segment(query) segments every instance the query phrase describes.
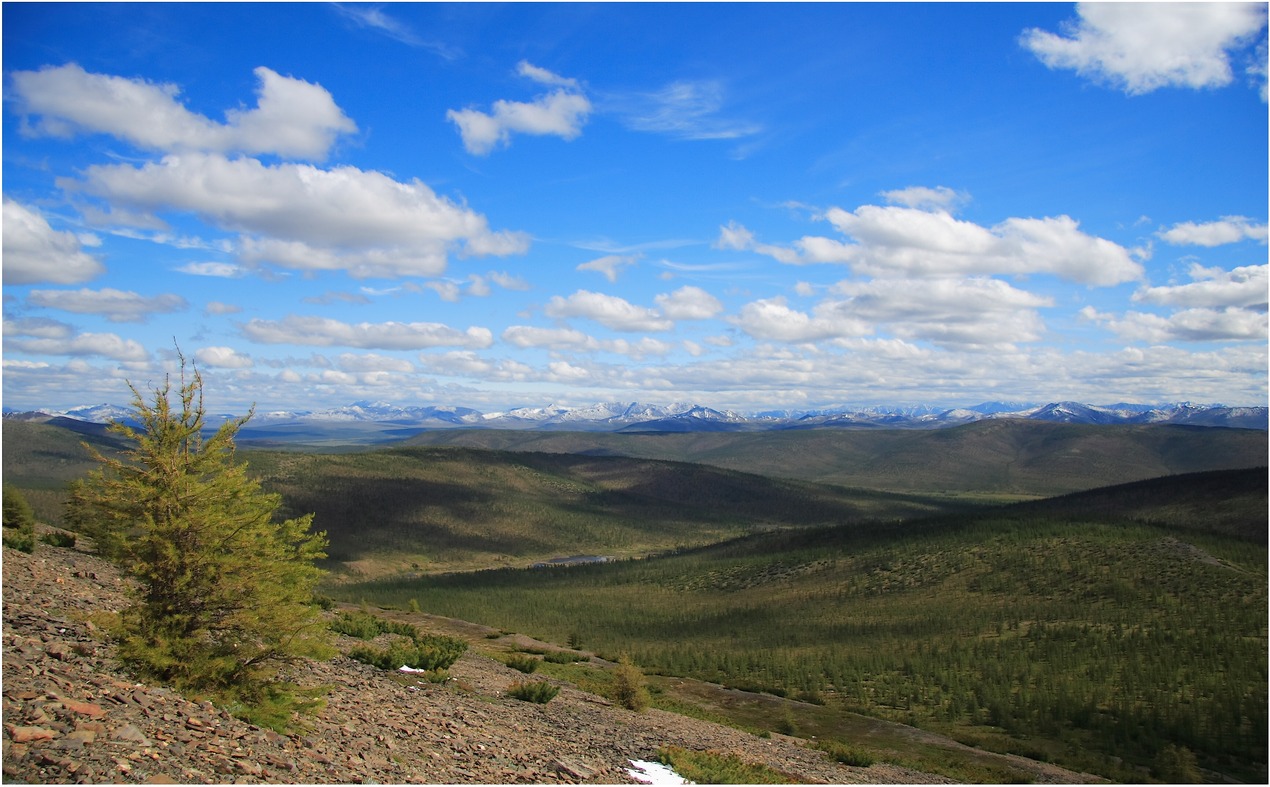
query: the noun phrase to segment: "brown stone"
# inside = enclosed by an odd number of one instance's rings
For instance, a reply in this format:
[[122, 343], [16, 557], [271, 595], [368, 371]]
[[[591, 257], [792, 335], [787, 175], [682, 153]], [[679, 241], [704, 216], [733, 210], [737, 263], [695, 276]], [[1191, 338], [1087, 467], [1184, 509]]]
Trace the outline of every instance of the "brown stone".
[[98, 733], [94, 730], [84, 729], [80, 728], [70, 733], [66, 736], [67, 740], [73, 740], [78, 741], [82, 744], [89, 744], [95, 742]]
[[133, 724], [127, 723], [114, 732], [112, 737], [116, 740], [139, 743], [150, 746], [150, 742], [143, 732]]
[[94, 718], [99, 718], [107, 714], [105, 710], [98, 705], [92, 703], [73, 701], [75, 700], [62, 699], [62, 706], [75, 713], [88, 716]]
[[56, 731], [40, 727], [26, 726], [21, 726], [10, 724], [5, 725], [11, 739], [16, 743], [26, 743], [43, 740], [50, 740], [59, 736]]
[[584, 782], [596, 775], [596, 770], [592, 767], [572, 760], [564, 759], [560, 759], [553, 763], [554, 770]]

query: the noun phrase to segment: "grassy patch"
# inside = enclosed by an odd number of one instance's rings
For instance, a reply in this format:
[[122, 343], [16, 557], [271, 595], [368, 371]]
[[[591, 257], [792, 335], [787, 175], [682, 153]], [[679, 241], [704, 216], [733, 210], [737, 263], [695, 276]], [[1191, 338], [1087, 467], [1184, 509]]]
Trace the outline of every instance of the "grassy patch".
[[746, 761], [735, 755], [709, 751], [696, 751], [673, 746], [658, 750], [657, 761], [672, 768], [682, 777], [697, 784], [793, 784], [801, 782], [796, 776], [777, 770], [765, 765]]
[[870, 767], [876, 760], [876, 754], [857, 747], [835, 741], [820, 741], [815, 745], [836, 761], [842, 764], [854, 767]]

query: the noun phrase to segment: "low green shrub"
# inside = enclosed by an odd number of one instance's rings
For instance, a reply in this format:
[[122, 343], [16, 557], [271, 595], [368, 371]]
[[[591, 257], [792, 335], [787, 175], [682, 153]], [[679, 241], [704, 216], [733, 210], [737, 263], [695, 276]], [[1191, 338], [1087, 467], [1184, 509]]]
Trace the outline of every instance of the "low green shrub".
[[538, 668], [540, 661], [530, 656], [513, 654], [504, 662], [510, 667], [526, 674], [533, 673]]
[[40, 536], [40, 541], [59, 548], [74, 548], [78, 540], [76, 534], [66, 531], [54, 530], [45, 533]]
[[218, 698], [231, 714], [252, 724], [279, 732], [288, 732], [294, 723], [294, 714], [298, 712], [305, 714], [316, 713], [326, 706], [322, 696], [330, 687], [303, 688], [288, 682], [279, 682], [264, 689], [244, 696], [237, 693], [231, 688], [219, 694]]
[[545, 704], [554, 698], [559, 693], [559, 687], [544, 681], [533, 681], [514, 684], [507, 689], [508, 696], [524, 701], [541, 704]]
[[589, 660], [589, 655], [574, 651], [558, 650], [556, 651], [550, 651], [544, 654], [544, 660], [550, 663], [565, 664]]
[[36, 541], [33, 531], [22, 528], [10, 528], [3, 531], [3, 546], [23, 552], [30, 553], [34, 551]]
[[373, 639], [382, 633], [379, 619], [369, 613], [361, 612], [354, 613], [342, 612], [330, 623], [330, 628], [340, 634], [366, 640]]
[[369, 645], [355, 647], [348, 653], [352, 659], [386, 670], [396, 670], [403, 666], [418, 670], [446, 670], [466, 652], [467, 644], [455, 638], [437, 635], [421, 635], [416, 639], [398, 636], [385, 647]]
[[875, 763], [875, 757], [869, 753], [836, 741], [822, 741], [815, 743], [816, 747], [838, 762], [848, 766], [859, 767], [868, 767]]
[[331, 629], [339, 633], [361, 639], [370, 640], [382, 634], [393, 634], [410, 638], [418, 642], [424, 635], [412, 624], [388, 620], [364, 611], [354, 612], [341, 612], [330, 624]]
[[783, 715], [777, 723], [775, 727], [774, 731], [787, 736], [797, 736], [799, 732], [797, 724], [790, 710], [786, 709]]
[[396, 670], [403, 666], [413, 669], [432, 671], [448, 669], [467, 650], [467, 642], [453, 637], [425, 634], [413, 625], [386, 620], [364, 610], [351, 613], [342, 611], [330, 624], [331, 629], [339, 633], [366, 640], [371, 640], [385, 634], [393, 636], [393, 640], [385, 647], [369, 645], [355, 647], [348, 654], [351, 658], [385, 670]]
[[672, 746], [658, 751], [657, 756], [658, 761], [670, 767], [684, 779], [699, 784], [791, 784], [800, 782], [796, 777], [761, 764], [749, 763], [732, 754], [723, 754], [712, 751], [696, 751]]

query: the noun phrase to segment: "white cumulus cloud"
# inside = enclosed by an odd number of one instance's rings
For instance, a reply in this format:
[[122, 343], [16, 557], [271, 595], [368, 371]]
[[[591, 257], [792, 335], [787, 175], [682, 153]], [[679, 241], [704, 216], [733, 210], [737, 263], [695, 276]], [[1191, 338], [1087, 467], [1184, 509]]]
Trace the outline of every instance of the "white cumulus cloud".
[[734, 222], [722, 229], [718, 247], [751, 250], [787, 263], [844, 263], [858, 273], [880, 277], [946, 276], [1047, 273], [1090, 286], [1109, 286], [1142, 278], [1144, 270], [1131, 251], [1111, 241], [1081, 232], [1078, 221], [1064, 215], [1042, 218], [1009, 218], [990, 228], [957, 218], [942, 208], [922, 209], [896, 205], [885, 206], [865, 205], [851, 211], [836, 207], [828, 209], [823, 216], [846, 240], [806, 235], [788, 247], [759, 243], [750, 231]]
[[357, 131], [357, 126], [335, 103], [331, 94], [319, 85], [279, 74], [263, 66], [253, 71], [260, 81], [255, 109], [229, 109], [223, 124], [190, 111], [178, 101], [180, 89], [175, 85], [88, 72], [74, 63], [32, 71], [17, 71], [11, 77], [19, 112], [39, 119], [27, 130], [57, 136], [69, 136], [76, 132], [106, 133], [148, 149], [163, 151], [241, 152], [251, 154], [273, 154], [315, 160], [325, 159], [337, 136]]
[[1229, 271], [1193, 264], [1189, 272], [1193, 282], [1186, 284], [1143, 288], [1134, 294], [1133, 301], [1165, 305], [1214, 308], [1233, 307], [1259, 307], [1264, 310], [1270, 290], [1270, 265], [1242, 266]]
[[1248, 239], [1258, 240], [1265, 244], [1267, 237], [1267, 225], [1242, 216], [1230, 216], [1216, 221], [1203, 223], [1187, 222], [1178, 223], [1166, 230], [1162, 230], [1157, 234], [1162, 240], [1175, 245], [1193, 245], [1211, 247], [1235, 243]]
[[915, 186], [902, 189], [885, 191], [881, 193], [882, 197], [892, 204], [898, 204], [913, 208], [928, 209], [941, 209], [951, 211], [969, 198], [965, 195], [945, 186], [931, 187]]
[[423, 322], [404, 323], [393, 321], [378, 323], [363, 322], [352, 324], [329, 318], [290, 315], [279, 321], [254, 319], [243, 325], [242, 332], [247, 338], [264, 344], [289, 344], [313, 346], [343, 346], [367, 349], [408, 350], [442, 346], [482, 348], [492, 345], [492, 334], [488, 329], [475, 326], [462, 331], [439, 323]]
[[[298, 270], [344, 270], [356, 277], [436, 276], [444, 271], [450, 253], [479, 256], [521, 253], [529, 243], [523, 234], [491, 231], [484, 216], [438, 195], [421, 181], [399, 182], [381, 173], [345, 166], [325, 170], [310, 165], [285, 163], [270, 166], [251, 158], [228, 159], [218, 154], [167, 155], [160, 161], [137, 166], [127, 164], [95, 165], [87, 168], [81, 181], [63, 180], [60, 185], [146, 212], [192, 212], [225, 230], [241, 232], [238, 255], [246, 263], [266, 263]], [[188, 272], [222, 276], [228, 269], [192, 268]]]
[[244, 275], [245, 271], [241, 266], [232, 263], [214, 262], [189, 262], [175, 269], [179, 272], [191, 275], [221, 278], [236, 278]]
[[826, 303], [817, 307], [813, 315], [789, 307], [786, 299], [782, 297], [762, 299], [744, 305], [737, 316], [731, 319], [734, 324], [753, 338], [794, 343], [806, 343], [838, 338], [864, 336], [873, 332], [873, 325], [866, 321], [852, 316], [837, 308], [835, 303]]
[[723, 311], [723, 305], [717, 298], [699, 287], [691, 286], [684, 286], [670, 293], [660, 294], [653, 298], [664, 316], [672, 320], [702, 320], [714, 317]]
[[1036, 341], [1042, 337], [1045, 327], [1036, 309], [1053, 306], [1052, 300], [1014, 287], [997, 279], [975, 277], [966, 279], [944, 278], [929, 280], [880, 279], [865, 282], [845, 281], [833, 286], [834, 293], [845, 298], [834, 306], [858, 319], [885, 326], [895, 335], [905, 340], [924, 340], [944, 346], [982, 347], [1008, 347], [1015, 343]]
[[5, 197], [3, 203], [3, 282], [10, 285], [33, 284], [72, 284], [81, 283], [102, 274], [106, 269], [97, 258], [82, 249], [82, 240], [73, 233], [54, 230], [40, 211]]
[[584, 290], [580, 290], [567, 297], [553, 296], [545, 307], [545, 313], [552, 318], [569, 318], [578, 317], [592, 320], [614, 330], [636, 332], [640, 331], [655, 332], [667, 331], [673, 328], [674, 323], [656, 310], [635, 305], [619, 297]]
[[234, 349], [226, 346], [211, 346], [201, 348], [195, 352], [194, 358], [198, 363], [208, 367], [226, 369], [243, 369], [250, 368], [255, 364], [249, 355], [241, 353]]
[[650, 356], [664, 356], [674, 349], [672, 344], [646, 336], [636, 341], [621, 339], [601, 340], [574, 329], [515, 325], [506, 329], [501, 336], [503, 340], [519, 349], [540, 348], [560, 352], [608, 352], [638, 359]]
[[33, 290], [28, 296], [28, 302], [32, 305], [77, 313], [102, 315], [112, 322], [143, 322], [150, 314], [175, 312], [189, 308], [185, 298], [175, 294], [163, 294], [151, 297], [143, 296], [135, 292], [106, 288], [98, 290], [84, 288], [77, 290]]
[[1166, 316], [1149, 313], [1130, 311], [1121, 316], [1100, 312], [1088, 306], [1080, 311], [1082, 317], [1102, 325], [1125, 340], [1157, 344], [1181, 341], [1186, 342], [1239, 341], [1263, 340], [1267, 338], [1267, 312], [1231, 307], [1222, 309], [1202, 308], [1185, 309]]
[[886, 279], [841, 282], [832, 288], [833, 296], [820, 301], [810, 313], [791, 308], [785, 298], [762, 299], [745, 305], [731, 321], [744, 332], [757, 339], [794, 343], [855, 339], [885, 332], [907, 342], [923, 340], [940, 346], [967, 349], [1001, 349], [1040, 339], [1045, 327], [1036, 309], [1052, 306], [1052, 301], [990, 278], [941, 278], [932, 280]]
[[472, 155], [487, 155], [498, 145], [508, 145], [513, 133], [541, 136], [550, 135], [569, 140], [577, 138], [592, 110], [591, 102], [580, 90], [576, 80], [559, 76], [522, 60], [518, 67], [518, 73], [536, 82], [553, 86], [555, 89], [528, 102], [496, 100], [488, 113], [471, 107], [460, 110], [447, 110], [446, 117], [457, 126], [465, 147]]
[[96, 333], [88, 332], [75, 335], [55, 336], [11, 337], [7, 322], [4, 340], [6, 351], [13, 350], [34, 355], [61, 355], [79, 357], [99, 356], [122, 362], [139, 362], [148, 360], [149, 354], [139, 342], [131, 339], [125, 339], [113, 333]]
[[1082, 76], [1120, 88], [1129, 94], [1144, 94], [1163, 87], [1172, 86], [1196, 89], [1220, 87], [1232, 82], [1231, 53], [1249, 45], [1266, 23], [1265, 3], [1188, 2], [1142, 3], [1091, 2], [1077, 4], [1078, 20], [1065, 26], [1062, 35], [1034, 28], [1025, 31], [1020, 42], [1051, 69], [1073, 69]]

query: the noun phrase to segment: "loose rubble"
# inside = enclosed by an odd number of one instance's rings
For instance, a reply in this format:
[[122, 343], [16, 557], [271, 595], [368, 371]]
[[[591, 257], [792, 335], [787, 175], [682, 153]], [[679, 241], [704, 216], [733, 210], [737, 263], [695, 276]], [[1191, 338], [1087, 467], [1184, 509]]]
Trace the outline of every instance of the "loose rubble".
[[60, 549], [41, 544], [34, 554], [3, 551], [3, 778], [8, 783], [502, 783], [632, 783], [631, 760], [653, 760], [658, 749], [669, 745], [734, 753], [796, 775], [810, 783], [933, 783], [947, 780], [886, 764], [862, 768], [843, 767], [795, 739], [777, 735], [768, 738], [654, 709], [635, 714], [562, 682], [559, 696], [544, 706], [504, 697], [505, 689], [524, 675], [470, 650], [450, 669], [451, 681], [437, 685], [406, 674], [383, 672], [341, 656], [327, 662], [307, 662], [293, 676], [303, 685], [328, 687], [325, 708], [288, 736], [253, 726], [208, 703], [191, 702], [171, 690], [138, 682], [115, 660], [112, 646], [92, 620], [94, 614], [124, 607], [123, 582], [114, 567], [82, 549]]

